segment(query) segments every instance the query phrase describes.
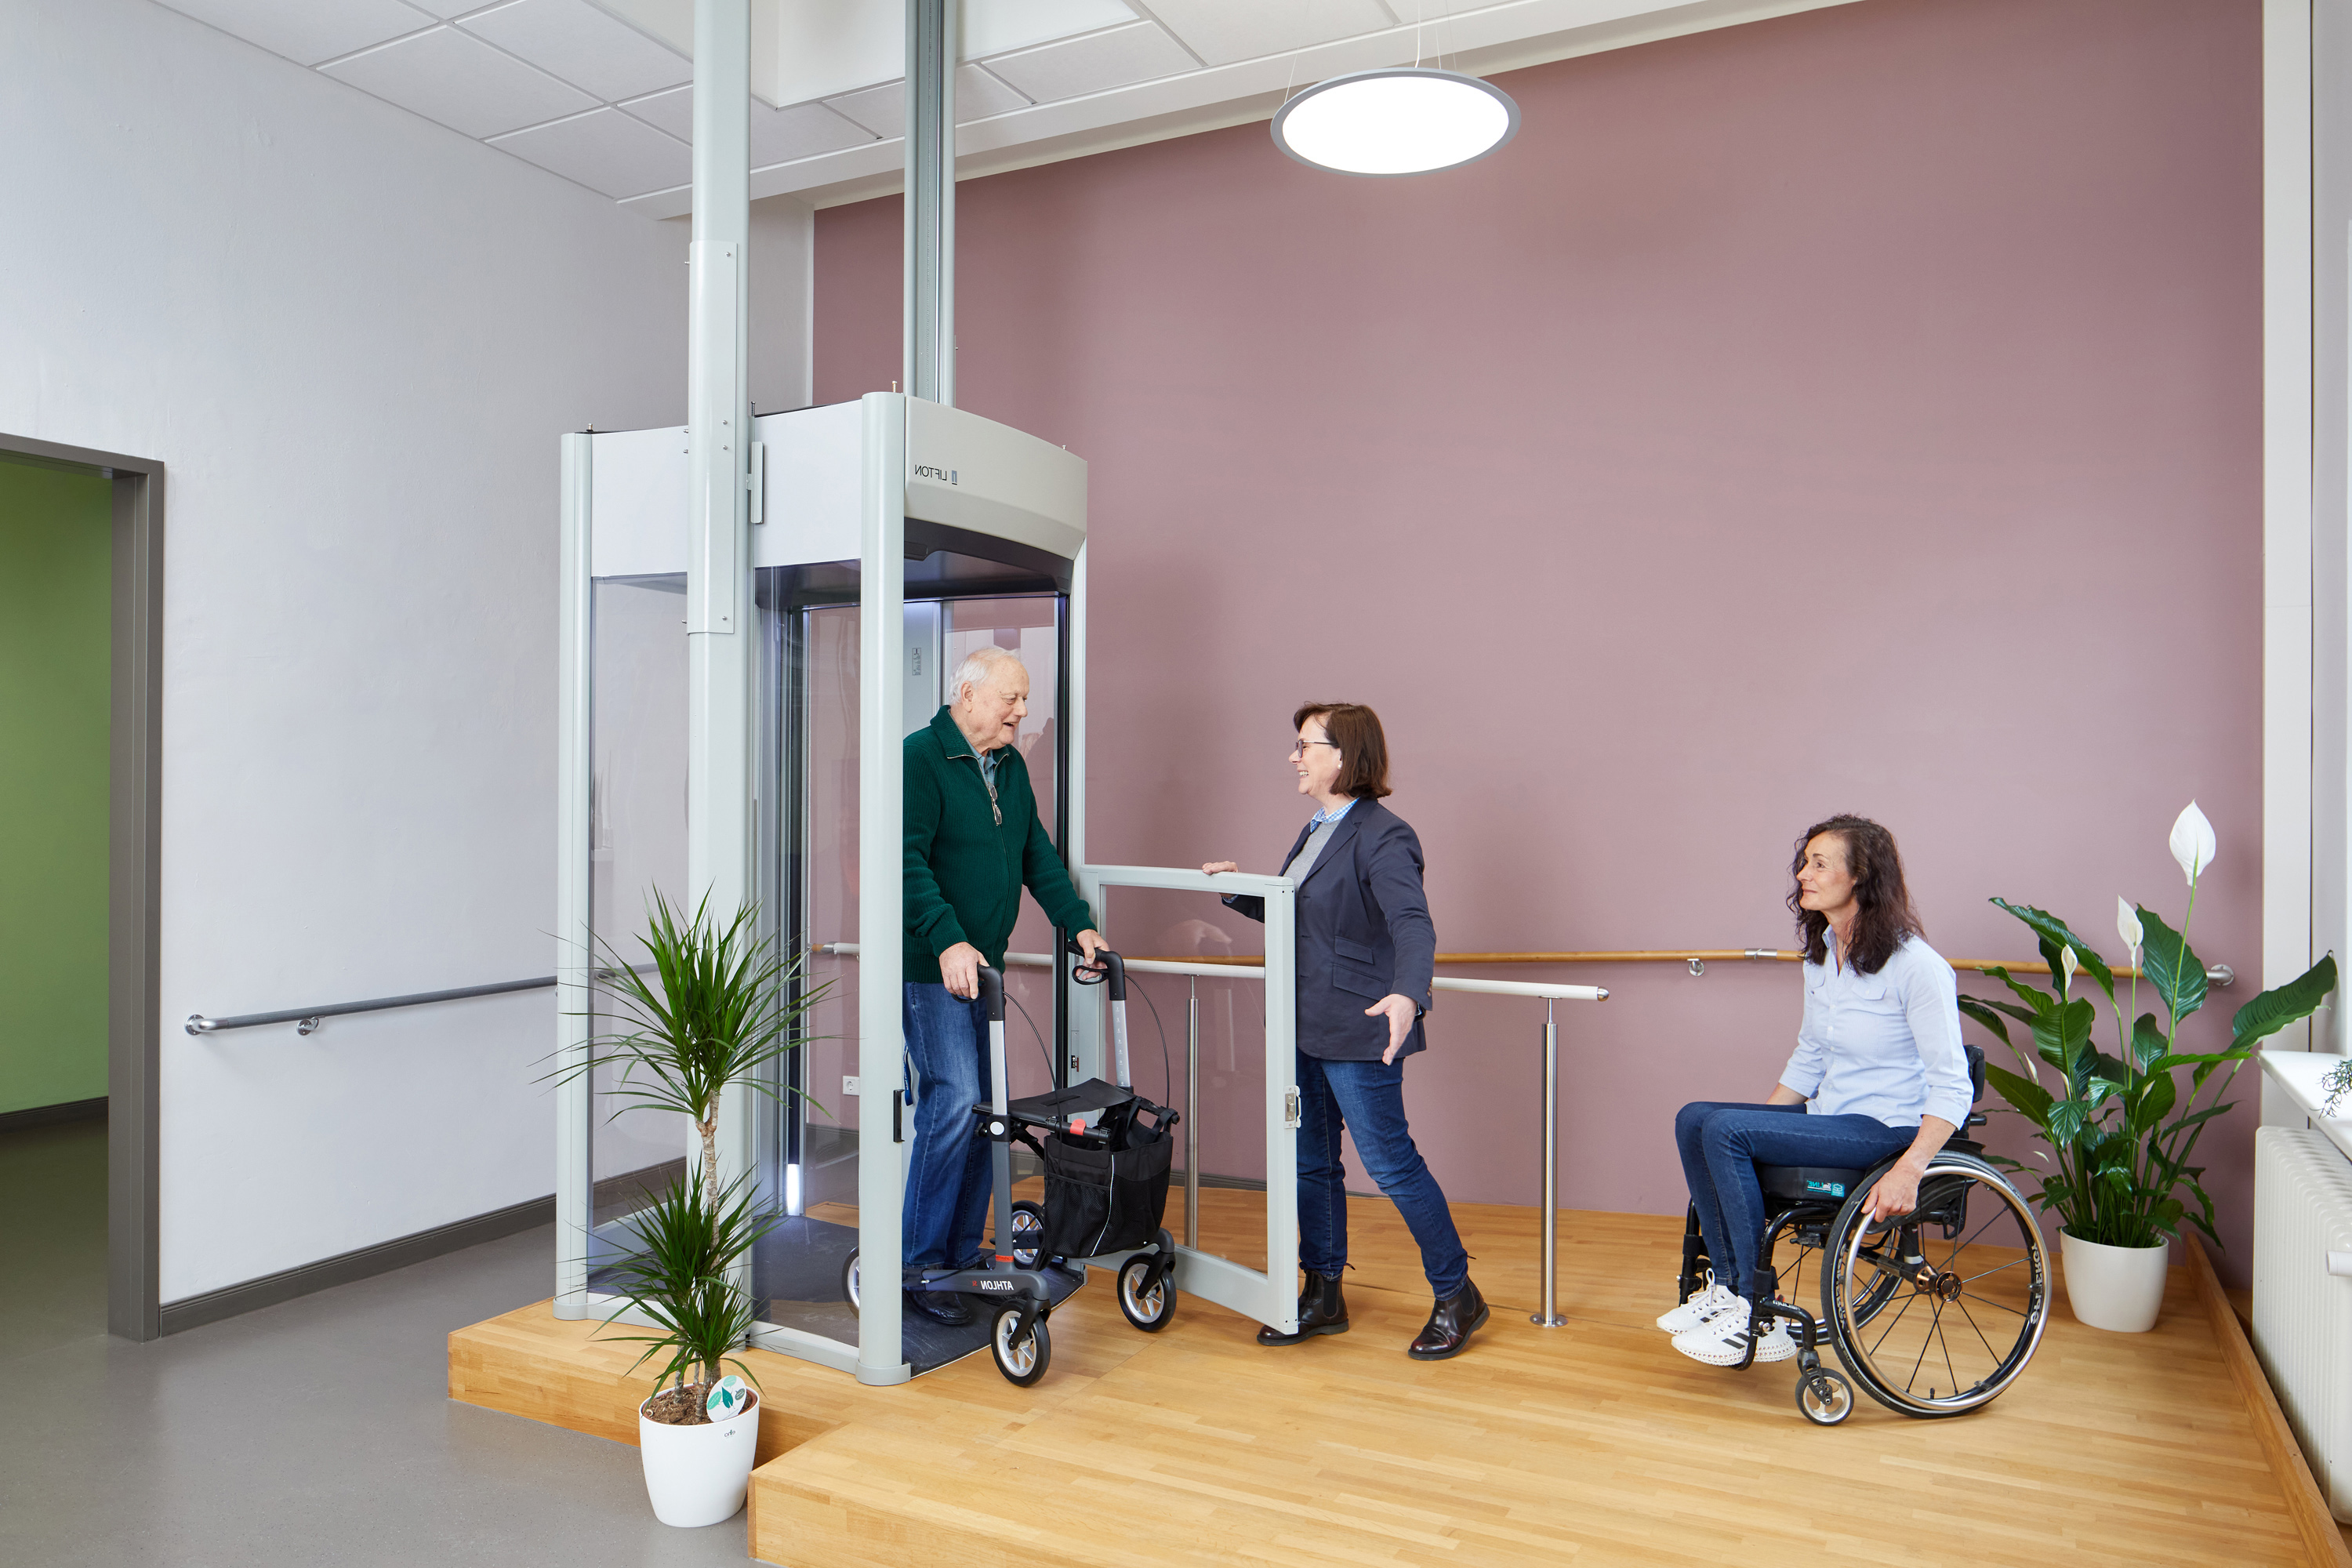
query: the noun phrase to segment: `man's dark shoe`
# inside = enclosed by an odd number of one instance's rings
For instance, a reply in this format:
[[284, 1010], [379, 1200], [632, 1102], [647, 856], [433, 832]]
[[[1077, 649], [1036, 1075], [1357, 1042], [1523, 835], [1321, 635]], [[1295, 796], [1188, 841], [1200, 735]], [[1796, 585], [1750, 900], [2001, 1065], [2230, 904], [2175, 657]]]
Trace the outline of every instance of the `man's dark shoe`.
[[1490, 1310], [1473, 1282], [1466, 1280], [1459, 1291], [1436, 1302], [1427, 1324], [1407, 1350], [1411, 1358], [1426, 1360], [1445, 1359], [1461, 1352], [1472, 1333], [1487, 1321]]
[[1339, 1274], [1324, 1275], [1307, 1269], [1299, 1300], [1299, 1328], [1296, 1333], [1284, 1334], [1267, 1326], [1259, 1330], [1256, 1342], [1264, 1345], [1288, 1345], [1316, 1335], [1344, 1333], [1349, 1326]]
[[964, 1298], [956, 1294], [929, 1291], [908, 1290], [904, 1292], [907, 1308], [933, 1321], [948, 1326], [961, 1326], [971, 1322], [971, 1311]]

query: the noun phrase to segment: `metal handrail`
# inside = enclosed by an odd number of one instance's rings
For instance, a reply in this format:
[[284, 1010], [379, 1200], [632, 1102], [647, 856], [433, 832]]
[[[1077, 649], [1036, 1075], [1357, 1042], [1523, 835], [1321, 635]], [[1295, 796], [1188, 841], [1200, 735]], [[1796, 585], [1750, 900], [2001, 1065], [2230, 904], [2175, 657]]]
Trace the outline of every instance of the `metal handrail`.
[[[1461, 993], [1519, 996], [1546, 1000], [1542, 1038], [1541, 1301], [1531, 1321], [1543, 1328], [1564, 1326], [1568, 1320], [1557, 1311], [1558, 1118], [1558, 1035], [1554, 1009], [1559, 1000], [1605, 1001], [1610, 993], [1602, 987], [1472, 980], [1441, 976], [1433, 979], [1433, 988]], [[1199, 978], [1263, 979], [1264, 969], [1228, 960], [1200, 962], [1161, 958], [1125, 960], [1129, 973], [1178, 974], [1188, 977], [1186, 1102], [1181, 1124], [1185, 1130], [1185, 1247], [1198, 1248], [1199, 1183], [1198, 1142]], [[1051, 969], [1057, 962], [1053, 955], [1007, 952], [1006, 965]], [[817, 945], [814, 952], [843, 957], [857, 957], [858, 943], [837, 942]]]
[[[1435, 954], [1437, 965], [1660, 963], [1685, 962], [1693, 975], [1704, 974], [1708, 962], [1751, 961], [1802, 962], [1803, 952], [1751, 948], [1734, 950], [1655, 950], [1465, 952]], [[1998, 967], [2015, 973], [2049, 974], [2051, 966], [2041, 961], [1963, 959], [1948, 961], [1954, 969], [1979, 971]], [[1246, 968], [1260, 962], [1255, 955], [1200, 956], [1184, 961], [1229, 968]], [[2234, 969], [2226, 963], [2207, 966], [2208, 982], [2225, 987], [2234, 984]], [[2117, 978], [2140, 978], [2141, 969], [2126, 965], [2114, 967], [2111, 972]], [[1129, 959], [1131, 967], [1147, 960]]]
[[551, 975], [522, 980], [352, 1002], [215, 1018], [194, 1013], [187, 1018], [184, 1030], [190, 1036], [202, 1036], [221, 1031], [293, 1022], [299, 1035], [307, 1037], [317, 1030], [324, 1017], [394, 1009], [446, 1001], [555, 986], [559, 977]]

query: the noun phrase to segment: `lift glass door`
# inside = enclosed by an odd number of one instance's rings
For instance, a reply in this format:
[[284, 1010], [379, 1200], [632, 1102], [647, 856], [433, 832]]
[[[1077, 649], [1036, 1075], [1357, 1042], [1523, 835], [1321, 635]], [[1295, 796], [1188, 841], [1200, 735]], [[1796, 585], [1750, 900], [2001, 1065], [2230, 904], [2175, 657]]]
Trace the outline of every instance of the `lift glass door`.
[[[859, 1160], [877, 1155], [910, 1162], [918, 1080], [910, 1069], [890, 1084], [860, 1081], [858, 1036], [860, 608], [854, 566], [763, 570], [758, 589], [763, 635], [761, 899], [782, 955], [800, 960], [799, 994], [810, 998], [801, 1045], [782, 1063], [760, 1131], [762, 1176], [784, 1218], [753, 1255], [753, 1291], [762, 1322], [807, 1350], [806, 1335], [854, 1351], [859, 1331], [845, 1268], [857, 1246]], [[983, 561], [967, 577], [943, 552], [908, 573], [900, 737], [928, 727], [940, 707], [946, 678], [973, 648], [995, 645], [1019, 653], [1030, 673], [1029, 711], [1014, 744], [1032, 778], [1045, 831], [1062, 842], [1065, 599], [1057, 593], [1003, 593], [1003, 569]], [[1048, 960], [1055, 932], [1026, 900], [1009, 973], [1007, 1051], [1013, 1093], [1033, 1094], [1052, 1087], [1061, 1015], [1060, 985]], [[903, 1329], [907, 1362], [919, 1372], [982, 1348], [985, 1328], [953, 1331], [911, 1317]], [[899, 1095], [898, 1117], [908, 1140], [885, 1152], [860, 1149], [859, 1108], [866, 1095]]]

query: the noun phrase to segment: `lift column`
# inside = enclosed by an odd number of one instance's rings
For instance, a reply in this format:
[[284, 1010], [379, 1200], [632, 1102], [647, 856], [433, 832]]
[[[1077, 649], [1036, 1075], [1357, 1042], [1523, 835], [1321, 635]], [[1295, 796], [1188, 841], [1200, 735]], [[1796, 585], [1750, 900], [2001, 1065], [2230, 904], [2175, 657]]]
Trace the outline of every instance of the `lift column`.
[[[751, 695], [755, 637], [751, 622], [748, 525], [749, 455], [748, 313], [750, 0], [695, 0], [691, 243], [689, 247], [689, 301], [688, 641], [688, 678], [687, 897], [708, 900], [712, 919], [723, 927], [750, 894]], [[754, 1139], [753, 1097], [736, 1088], [722, 1100], [718, 1140], [721, 1182], [731, 1182], [749, 1168]], [[748, 1258], [738, 1283], [750, 1288]]]

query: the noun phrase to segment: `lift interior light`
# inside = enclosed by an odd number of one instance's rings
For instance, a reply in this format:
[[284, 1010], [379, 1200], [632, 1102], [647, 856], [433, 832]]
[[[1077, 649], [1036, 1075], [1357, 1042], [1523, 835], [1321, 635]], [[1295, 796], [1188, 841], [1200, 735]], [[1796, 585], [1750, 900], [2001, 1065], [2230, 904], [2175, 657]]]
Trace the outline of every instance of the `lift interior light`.
[[1457, 72], [1414, 67], [1366, 71], [1328, 79], [1291, 98], [1274, 117], [1272, 131], [1276, 142], [1289, 156], [1312, 166], [1353, 174], [1384, 176], [1425, 173], [1459, 166], [1492, 153], [1511, 140], [1518, 125], [1518, 110], [1510, 97], [1484, 80]]

